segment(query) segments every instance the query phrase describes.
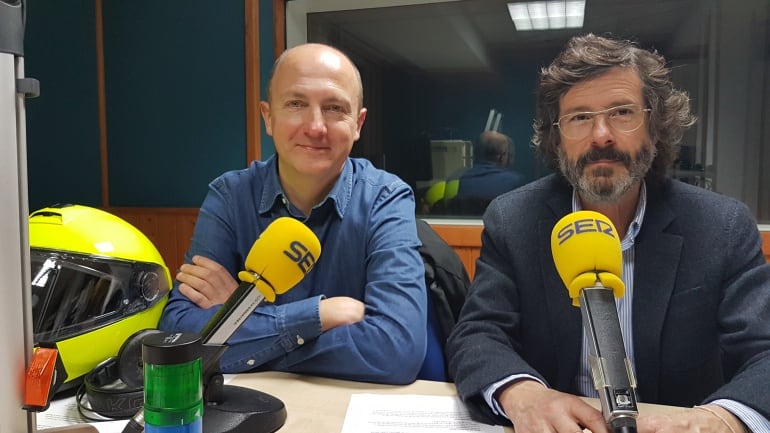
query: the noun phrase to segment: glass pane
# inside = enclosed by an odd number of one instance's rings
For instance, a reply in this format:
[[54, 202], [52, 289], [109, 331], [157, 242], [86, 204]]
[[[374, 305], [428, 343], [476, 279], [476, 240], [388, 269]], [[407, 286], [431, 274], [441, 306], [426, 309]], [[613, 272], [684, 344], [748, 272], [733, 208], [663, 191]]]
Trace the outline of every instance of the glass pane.
[[[305, 40], [333, 44], [349, 54], [361, 70], [368, 113], [360, 142], [354, 147], [353, 156], [367, 157], [376, 165], [399, 175], [415, 189], [420, 216], [478, 218], [489, 197], [500, 192], [510, 176], [502, 170], [513, 170], [527, 183], [549, 172], [536, 158], [531, 145], [535, 85], [539, 69], [549, 63], [572, 35], [594, 32], [632, 39], [663, 54], [673, 69], [675, 85], [690, 92], [692, 108], [700, 120], [683, 138], [681, 156], [671, 171], [673, 177], [738, 198], [748, 204], [761, 223], [770, 223], [770, 171], [761, 168], [770, 166], [770, 2], [763, 0], [730, 1], [726, 0], [590, 0], [585, 3], [585, 17], [574, 16], [580, 2], [568, 1], [568, 18], [545, 21], [583, 27], [545, 30], [534, 29], [544, 23], [537, 17], [528, 24], [515, 26], [506, 0], [413, 1], [369, 1], [364, 8], [356, 1], [292, 0], [287, 3], [287, 39], [290, 46]], [[484, 130], [495, 130], [510, 138], [507, 157], [483, 161], [479, 137]], [[484, 189], [488, 196], [461, 203], [452, 199], [463, 196], [468, 175], [478, 181], [472, 189]], [[485, 188], [479, 180], [492, 172]], [[510, 10], [519, 8], [521, 2], [513, 2]]]

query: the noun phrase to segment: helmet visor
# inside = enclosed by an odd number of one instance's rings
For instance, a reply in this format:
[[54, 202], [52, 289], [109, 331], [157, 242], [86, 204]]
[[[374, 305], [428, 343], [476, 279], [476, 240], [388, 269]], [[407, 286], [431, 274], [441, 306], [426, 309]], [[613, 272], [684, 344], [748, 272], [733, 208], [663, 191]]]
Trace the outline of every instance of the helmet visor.
[[58, 341], [88, 332], [145, 310], [161, 300], [169, 292], [169, 284], [163, 266], [156, 264], [31, 248], [32, 300], [34, 343]]

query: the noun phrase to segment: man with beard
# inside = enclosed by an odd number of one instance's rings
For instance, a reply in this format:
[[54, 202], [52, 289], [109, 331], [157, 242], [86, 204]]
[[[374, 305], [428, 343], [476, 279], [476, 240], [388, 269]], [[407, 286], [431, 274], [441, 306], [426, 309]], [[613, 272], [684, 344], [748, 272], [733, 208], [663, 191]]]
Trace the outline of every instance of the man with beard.
[[674, 89], [665, 61], [659, 54], [638, 48], [634, 43], [589, 35], [573, 38], [551, 65], [540, 71], [534, 141], [539, 153], [560, 171], [500, 196], [485, 211], [481, 253], [468, 297], [447, 345], [449, 370], [456, 382], [458, 392], [474, 416], [491, 423], [513, 423], [517, 433], [577, 433], [588, 427], [593, 433], [608, 432], [602, 414], [577, 396], [596, 397], [588, 361], [588, 346], [582, 330], [580, 309], [574, 307], [554, 265], [550, 244], [551, 231], [558, 220], [572, 211], [591, 210], [604, 214], [613, 222], [621, 239], [625, 296], [616, 300], [625, 346], [636, 375], [639, 402], [682, 406], [681, 410], [661, 416], [642, 412], [637, 421], [638, 433], [713, 432], [733, 433], [770, 431], [770, 394], [765, 391], [770, 375], [770, 267], [766, 265], [756, 224], [747, 207], [736, 200], [667, 178], [665, 173], [675, 159], [683, 133], [694, 121], [685, 92]]

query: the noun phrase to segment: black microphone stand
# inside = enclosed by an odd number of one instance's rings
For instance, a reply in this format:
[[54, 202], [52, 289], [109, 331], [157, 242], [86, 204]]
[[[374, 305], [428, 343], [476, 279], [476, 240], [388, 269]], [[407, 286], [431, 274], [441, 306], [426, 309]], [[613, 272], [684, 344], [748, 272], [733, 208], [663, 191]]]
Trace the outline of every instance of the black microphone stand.
[[[612, 289], [604, 287], [597, 278], [596, 286], [582, 289], [580, 306], [585, 331], [589, 340], [591, 368], [595, 387], [598, 391], [603, 415], [611, 433], [636, 433], [636, 418], [638, 414], [635, 375], [626, 354], [613, 293]], [[597, 327], [594, 320], [601, 321]]]
[[252, 389], [224, 384], [223, 377], [219, 367], [219, 362], [227, 347], [226, 342], [246, 319], [265, 298], [260, 291], [256, 289], [254, 284], [242, 283], [208, 323], [202, 332], [203, 354], [203, 398], [204, 402], [203, 423], [203, 431], [207, 433], [271, 433], [276, 431], [284, 424], [287, 415], [285, 407], [282, 401], [271, 395]]

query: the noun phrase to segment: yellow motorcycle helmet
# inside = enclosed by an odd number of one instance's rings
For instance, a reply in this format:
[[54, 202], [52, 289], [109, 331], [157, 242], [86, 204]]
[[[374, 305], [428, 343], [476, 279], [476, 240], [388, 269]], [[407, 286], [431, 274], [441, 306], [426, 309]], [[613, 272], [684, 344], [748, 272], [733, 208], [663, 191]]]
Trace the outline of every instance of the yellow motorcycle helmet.
[[57, 391], [69, 388], [81, 382], [81, 378], [103, 361], [117, 355], [123, 343], [139, 330], [156, 328], [171, 287], [171, 276], [158, 250], [144, 234], [125, 220], [102, 210], [80, 205], [57, 205], [31, 212], [29, 222], [34, 346], [58, 349], [57, 376], [63, 368], [66, 377], [55, 379]]

